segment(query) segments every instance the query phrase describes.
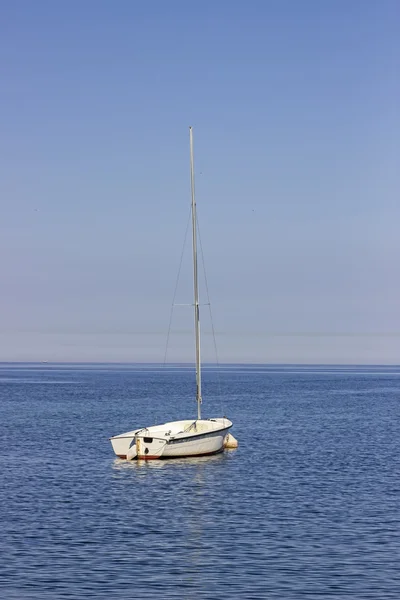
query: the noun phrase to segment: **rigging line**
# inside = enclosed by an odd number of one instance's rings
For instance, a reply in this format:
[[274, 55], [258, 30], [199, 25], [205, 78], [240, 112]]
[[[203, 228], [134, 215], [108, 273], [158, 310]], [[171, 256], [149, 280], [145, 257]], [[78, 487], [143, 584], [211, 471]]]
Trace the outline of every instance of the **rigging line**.
[[202, 261], [206, 292], [207, 296], [207, 301], [209, 309], [211, 325], [214, 347], [215, 354], [216, 358], [217, 370], [217, 380], [218, 392], [220, 400], [220, 408], [222, 414], [222, 398], [221, 387], [220, 366], [218, 352], [217, 348], [215, 331], [212, 312], [208, 284], [207, 276], [205, 267], [205, 263], [200, 230], [198, 215], [197, 215], [197, 230], [198, 234], [201, 257]]
[[178, 272], [175, 284], [172, 303], [170, 313], [168, 330], [165, 349], [163, 365], [164, 367], [166, 363], [168, 348], [171, 329], [172, 323], [173, 311], [175, 304], [175, 300], [180, 277], [183, 259], [187, 238], [191, 216], [191, 206], [188, 217], [184, 239], [179, 265]]

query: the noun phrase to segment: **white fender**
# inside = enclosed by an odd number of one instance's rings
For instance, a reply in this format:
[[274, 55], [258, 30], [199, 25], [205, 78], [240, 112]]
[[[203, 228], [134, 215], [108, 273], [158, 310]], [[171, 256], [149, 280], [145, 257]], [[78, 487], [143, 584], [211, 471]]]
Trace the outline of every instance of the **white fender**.
[[229, 449], [234, 449], [238, 447], [238, 442], [231, 433], [228, 433], [226, 437], [225, 438], [224, 444], [224, 448]]

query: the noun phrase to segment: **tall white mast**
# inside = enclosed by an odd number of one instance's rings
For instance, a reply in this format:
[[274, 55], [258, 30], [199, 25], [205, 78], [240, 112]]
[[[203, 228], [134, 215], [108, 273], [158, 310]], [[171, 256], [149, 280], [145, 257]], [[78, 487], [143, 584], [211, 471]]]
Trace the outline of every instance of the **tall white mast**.
[[197, 226], [196, 209], [195, 192], [194, 169], [193, 144], [193, 134], [192, 127], [189, 127], [190, 145], [190, 164], [191, 172], [192, 226], [193, 258], [194, 293], [194, 308], [195, 330], [196, 354], [196, 379], [197, 389], [196, 393], [197, 407], [197, 418], [201, 420], [201, 404], [202, 400], [201, 393], [201, 372], [200, 349], [200, 330], [199, 307], [198, 275], [197, 256]]

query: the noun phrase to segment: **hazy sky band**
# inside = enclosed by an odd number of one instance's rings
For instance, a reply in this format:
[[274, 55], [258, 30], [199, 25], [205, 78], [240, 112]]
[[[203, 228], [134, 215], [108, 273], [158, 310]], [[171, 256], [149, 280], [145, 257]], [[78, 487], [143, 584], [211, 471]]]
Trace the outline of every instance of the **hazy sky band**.
[[[88, 2], [83, 3], [9, 2], [2, 9], [2, 54], [0, 197], [2, 216], [0, 220], [0, 360], [159, 360], [164, 353], [165, 335], [190, 203], [188, 125], [194, 126], [197, 202], [220, 361], [293, 362], [400, 362], [398, 257], [400, 253], [399, 160], [399, 3], [394, 1], [316, 2], [182, 2]], [[193, 360], [189, 334], [193, 320], [190, 308], [176, 308], [172, 325], [171, 357], [177, 360]], [[187, 242], [176, 302], [192, 301], [190, 246]], [[208, 311], [202, 308], [205, 359], [213, 359]], [[203, 279], [200, 293], [206, 302]]]

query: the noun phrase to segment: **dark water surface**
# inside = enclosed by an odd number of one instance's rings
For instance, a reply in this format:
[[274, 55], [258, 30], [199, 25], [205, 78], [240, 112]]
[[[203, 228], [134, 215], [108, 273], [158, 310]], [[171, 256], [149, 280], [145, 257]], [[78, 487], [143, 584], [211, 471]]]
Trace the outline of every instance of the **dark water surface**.
[[400, 599], [400, 368], [260, 367], [225, 367], [220, 370], [204, 369], [204, 416], [228, 416], [233, 422], [240, 449], [210, 458], [144, 463], [130, 463], [115, 459], [107, 437], [135, 427], [195, 416], [192, 371], [186, 368], [104, 366], [0, 365], [0, 597], [5, 599], [116, 598], [275, 599]]

